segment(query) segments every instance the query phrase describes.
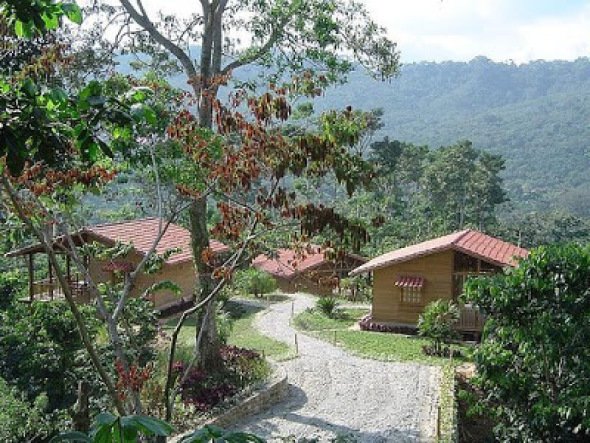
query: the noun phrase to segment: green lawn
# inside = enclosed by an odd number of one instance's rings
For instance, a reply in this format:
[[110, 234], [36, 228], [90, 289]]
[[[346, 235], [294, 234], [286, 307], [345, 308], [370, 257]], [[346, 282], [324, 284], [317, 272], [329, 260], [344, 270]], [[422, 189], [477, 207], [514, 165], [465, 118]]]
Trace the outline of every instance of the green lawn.
[[[226, 304], [225, 309], [233, 325], [228, 340], [228, 344], [250, 349], [258, 351], [268, 357], [278, 360], [282, 360], [290, 358], [294, 356], [294, 351], [286, 344], [263, 335], [257, 331], [253, 324], [254, 320], [256, 314], [265, 308], [245, 304], [233, 300]], [[194, 319], [188, 319], [179, 336], [179, 342], [180, 346], [185, 347], [194, 346], [195, 340], [195, 323]], [[171, 333], [177, 322], [177, 318], [172, 318], [167, 321], [164, 326], [165, 331]]]
[[352, 326], [368, 313], [368, 309], [362, 308], [343, 308], [345, 309], [340, 309], [336, 318], [328, 318], [320, 312], [314, 309], [305, 311], [297, 315], [294, 319], [294, 325], [299, 329], [305, 331], [318, 331], [323, 330], [346, 329]]
[[[422, 347], [430, 342], [426, 339], [415, 336], [407, 336], [399, 334], [374, 332], [370, 331], [351, 330], [350, 327], [368, 311], [361, 309], [344, 309], [345, 317], [338, 319], [331, 319], [314, 310], [302, 312], [295, 317], [293, 323], [296, 328], [319, 338], [343, 347], [352, 353], [359, 356], [384, 361], [416, 362], [434, 365], [442, 365], [448, 363], [450, 359], [428, 356], [423, 354]], [[452, 346], [456, 349], [460, 349], [465, 354], [469, 354], [469, 348], [465, 346]], [[464, 362], [467, 358], [454, 359], [458, 363]]]

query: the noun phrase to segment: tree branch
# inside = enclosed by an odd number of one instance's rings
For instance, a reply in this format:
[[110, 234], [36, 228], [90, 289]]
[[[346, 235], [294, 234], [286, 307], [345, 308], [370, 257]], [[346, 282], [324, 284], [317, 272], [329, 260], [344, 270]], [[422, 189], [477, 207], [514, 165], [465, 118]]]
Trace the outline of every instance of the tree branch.
[[284, 29], [291, 17], [290, 13], [286, 13], [281, 21], [277, 23], [267, 41], [253, 53], [247, 56], [238, 59], [225, 66], [220, 72], [221, 76], [229, 74], [232, 71], [240, 67], [251, 63], [258, 60], [272, 49], [282, 35]]
[[142, 12], [139, 11], [133, 7], [129, 0], [120, 0], [122, 5], [136, 23], [144, 29], [157, 43], [161, 45], [176, 57], [180, 62], [189, 78], [197, 76], [197, 72], [195, 67], [187, 53], [184, 50], [160, 33], [145, 13], [142, 3], [138, 2]]

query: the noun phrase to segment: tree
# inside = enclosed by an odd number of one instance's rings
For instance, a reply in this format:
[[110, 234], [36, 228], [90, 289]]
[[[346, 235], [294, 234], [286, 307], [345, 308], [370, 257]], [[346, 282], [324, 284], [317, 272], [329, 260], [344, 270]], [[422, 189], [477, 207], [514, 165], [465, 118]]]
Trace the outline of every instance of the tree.
[[474, 279], [466, 285], [466, 298], [478, 305], [487, 318], [481, 343], [474, 356], [477, 368], [476, 384], [484, 393], [481, 404], [498, 422], [495, 431], [499, 439], [509, 441], [556, 441], [578, 442], [587, 441], [590, 435], [590, 422], [587, 412], [589, 404], [588, 395], [590, 388], [590, 352], [587, 344], [590, 337], [590, 299], [588, 291], [590, 280], [590, 249], [586, 246], [567, 245], [540, 247], [531, 251], [529, 257], [522, 260], [517, 268], [505, 271], [503, 275]]
[[[109, 339], [116, 357], [124, 371], [128, 372], [132, 366], [125, 351], [126, 339], [119, 323], [127, 318], [124, 310], [129, 293], [135, 280], [148, 264], [157, 266], [156, 245], [167, 228], [164, 224], [151, 250], [119, 290], [113, 300], [107, 300], [107, 296], [92, 280], [73, 239], [71, 226], [67, 219], [67, 207], [77, 194], [91, 188], [99, 188], [114, 177], [111, 160], [113, 156], [109, 136], [119, 133], [119, 143], [132, 138], [137, 124], [150, 119], [150, 114], [141, 102], [141, 94], [113, 97], [105, 94], [104, 84], [93, 80], [77, 91], [66, 90], [56, 76], [57, 68], [67, 67], [67, 59], [62, 57], [58, 44], [56, 50], [44, 51], [26, 58], [18, 70], [2, 70], [0, 80], [0, 164], [0, 182], [2, 209], [17, 219], [44, 248], [64, 294], [83, 345], [109, 395], [120, 414], [125, 414], [127, 407], [118, 394], [113, 377], [102, 360], [92, 339], [92, 331], [74, 297], [70, 283], [65, 279], [65, 271], [58, 258], [58, 253], [67, 253], [78, 271], [90, 281], [89, 291], [96, 301], [99, 315], [106, 323]], [[66, 15], [78, 23], [81, 19], [77, 5], [41, 1], [30, 7], [21, 2], [5, 1], [0, 4], [1, 19], [12, 27], [13, 35], [25, 37], [44, 36], [58, 28], [61, 18]], [[111, 249], [99, 251], [104, 254], [122, 254], [120, 244]], [[140, 409], [138, 396], [134, 395], [129, 408]], [[62, 243], [54, 244], [54, 233], [62, 236]], [[84, 253], [99, 253], [96, 248], [89, 247]]]
[[[274, 82], [279, 82], [287, 72], [305, 74], [299, 78], [300, 85], [293, 92], [308, 94], [320, 92], [318, 87], [334, 82], [355, 67], [351, 62], [338, 55], [341, 51], [350, 51], [356, 61], [378, 77], [389, 78], [397, 73], [399, 66], [399, 56], [395, 44], [384, 36], [384, 30], [370, 20], [366, 11], [356, 2], [344, 0], [278, 0], [266, 2], [243, 0], [232, 2], [225, 0], [200, 0], [201, 9], [185, 20], [167, 16], [156, 22], [151, 19], [141, 1], [121, 0], [122, 9], [105, 6], [104, 10], [111, 24], [121, 28], [113, 45], [123, 45], [133, 52], [143, 52], [152, 56], [147, 64], [171, 67], [184, 73], [191, 88], [197, 108], [196, 121], [199, 127], [209, 131], [213, 125], [213, 107], [222, 82], [238, 68], [254, 63], [272, 67]], [[201, 259], [209, 244], [209, 233], [207, 229], [207, 197], [202, 195], [195, 197], [189, 211], [194, 261], [199, 278], [199, 300], [206, 299], [214, 287], [207, 264]], [[215, 300], [211, 299], [206, 308], [200, 315], [199, 365], [206, 369], [214, 367], [219, 360], [218, 350], [219, 342], [216, 331], [214, 309]], [[250, 46], [238, 49], [236, 31], [249, 33], [252, 39]], [[196, 42], [200, 44], [198, 62], [191, 57], [190, 45]]]

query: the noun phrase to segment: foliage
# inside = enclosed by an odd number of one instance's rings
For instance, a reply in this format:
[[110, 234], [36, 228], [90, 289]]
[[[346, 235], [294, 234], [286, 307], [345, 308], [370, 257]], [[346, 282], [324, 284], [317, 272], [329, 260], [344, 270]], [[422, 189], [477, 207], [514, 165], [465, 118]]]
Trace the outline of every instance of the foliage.
[[[590, 136], [590, 130], [586, 123], [590, 118], [590, 108], [585, 98], [590, 88], [589, 76], [590, 59], [585, 57], [572, 61], [550, 61], [538, 60], [527, 63], [495, 62], [480, 56], [468, 62], [425, 62], [405, 64], [401, 69], [402, 75], [391, 84], [377, 85], [361, 72], [351, 74], [347, 84], [331, 89], [316, 107], [319, 111], [353, 103], [370, 103], [371, 108], [380, 108], [383, 112], [384, 128], [377, 134], [432, 147], [445, 146], [465, 137], [472, 140], [474, 144], [501, 156], [506, 160], [506, 169], [503, 174], [509, 198], [516, 203], [514, 210], [524, 215], [534, 211], [540, 213], [550, 210], [561, 210], [586, 219], [590, 214], [588, 183], [586, 172], [590, 167], [589, 159], [585, 154], [586, 141]], [[560, 162], [555, 161], [555, 152], [560, 152]]]
[[264, 443], [264, 440], [255, 435], [241, 432], [227, 431], [212, 425], [207, 425], [193, 433], [183, 437], [178, 443], [208, 443], [212, 442], [225, 443]]
[[339, 287], [346, 297], [351, 301], [360, 301], [365, 300], [370, 301], [372, 297], [372, 286], [366, 277], [361, 275], [357, 275], [352, 277], [341, 278]]
[[173, 427], [161, 420], [154, 418], [141, 415], [124, 416], [124, 417], [115, 416], [109, 413], [101, 413], [95, 419], [95, 423], [92, 429], [88, 435], [81, 432], [74, 431], [62, 433], [51, 440], [51, 443], [68, 442], [109, 443], [135, 443], [140, 441], [144, 441], [142, 437], [158, 436], [167, 437], [173, 432]]
[[187, 371], [187, 375], [180, 383], [180, 395], [185, 405], [193, 405], [197, 411], [206, 412], [255, 382], [263, 380], [268, 374], [268, 369], [265, 362], [257, 352], [231, 346], [224, 346], [221, 348], [222, 370], [216, 373], [208, 373], [197, 367], [187, 369], [186, 364], [181, 361], [176, 362], [174, 366], [175, 373], [180, 377]]
[[467, 283], [467, 298], [477, 304], [487, 317], [481, 345], [474, 354], [477, 368], [476, 384], [485, 393], [480, 405], [499, 422], [495, 429], [497, 437], [504, 440], [533, 441], [587, 441], [590, 434], [590, 422], [587, 415], [590, 372], [590, 356], [587, 344], [590, 337], [590, 298], [588, 292], [590, 277], [590, 249], [586, 246], [567, 245], [542, 247], [532, 250], [528, 258], [522, 260], [518, 268], [507, 270], [505, 274], [486, 278], [482, 277]]
[[247, 295], [252, 294], [256, 297], [260, 297], [277, 290], [277, 283], [273, 276], [266, 272], [253, 268], [248, 268], [248, 269], [237, 271], [234, 277], [231, 286], [237, 290], [240, 294]]
[[61, 18], [66, 17], [71, 21], [77, 24], [82, 23], [82, 14], [80, 9], [75, 3], [67, 2], [56, 2], [49, 0], [39, 0], [33, 3], [17, 0], [3, 0], [0, 4], [0, 19], [6, 19], [9, 26], [18, 37], [22, 37], [29, 38], [36, 34], [42, 34], [48, 31], [57, 29]]
[[26, 277], [23, 272], [16, 270], [5, 272], [0, 272], [0, 311], [5, 310], [12, 305], [12, 304], [16, 299], [24, 294]]
[[[81, 364], [77, 357], [83, 348], [73, 316], [64, 302], [54, 302], [35, 302], [29, 307], [17, 306], [0, 314], [0, 353], [4, 356], [0, 362], [0, 376], [24, 393], [30, 402], [43, 393], [48, 397], [48, 411], [66, 408], [75, 402], [75, 388], [77, 384], [76, 368]], [[96, 334], [98, 328], [95, 311], [89, 307], [82, 310], [92, 333]]]
[[439, 405], [440, 405], [439, 414], [440, 432], [439, 443], [457, 443], [457, 407], [456, 392], [455, 365], [449, 363], [442, 368], [441, 373]]
[[577, 242], [581, 244], [590, 242], [590, 219], [576, 216], [562, 211], [537, 213], [521, 214], [513, 212], [503, 218], [493, 233], [516, 244], [521, 244], [524, 248], [529, 248], [544, 245]]
[[367, 227], [369, 238], [363, 249], [364, 255], [371, 256], [468, 227], [486, 231], [495, 229], [498, 222], [498, 207], [506, 198], [501, 175], [504, 165], [502, 158], [477, 149], [468, 140], [435, 149], [392, 140], [386, 138], [371, 145], [370, 162], [379, 172], [369, 189], [359, 189], [352, 197], [330, 185], [329, 177], [325, 183], [312, 180], [299, 180], [298, 186], [306, 198], [333, 203], [339, 212]]
[[333, 318], [337, 315], [338, 302], [335, 297], [320, 297], [316, 302], [316, 308], [324, 315], [329, 318]]
[[24, 398], [16, 388], [11, 388], [4, 379], [0, 377], [0, 440], [7, 443], [16, 443], [22, 441], [27, 441], [37, 438], [45, 438], [49, 436], [53, 433], [55, 424], [52, 422], [55, 417], [47, 412], [47, 398], [43, 393], [31, 402]]
[[433, 344], [435, 355], [443, 355], [443, 344], [448, 344], [452, 338], [457, 336], [454, 326], [459, 319], [460, 311], [457, 305], [450, 301], [439, 299], [428, 304], [420, 315], [417, 326], [420, 335], [431, 339]]

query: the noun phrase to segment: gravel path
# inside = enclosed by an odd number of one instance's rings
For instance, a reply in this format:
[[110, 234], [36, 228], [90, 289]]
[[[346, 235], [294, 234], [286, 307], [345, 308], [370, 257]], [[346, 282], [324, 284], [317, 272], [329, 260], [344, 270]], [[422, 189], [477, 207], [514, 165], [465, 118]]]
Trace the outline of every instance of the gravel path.
[[[433, 441], [440, 372], [438, 368], [424, 365], [380, 362], [353, 356], [342, 349], [298, 332], [299, 358], [281, 363], [287, 372], [290, 385], [288, 398], [265, 412], [251, 417], [245, 421], [237, 424], [233, 428], [256, 433], [272, 442], [279, 442], [290, 436], [316, 438], [321, 442], [328, 442], [338, 436], [347, 436], [360, 443]], [[272, 305], [257, 319], [257, 327], [268, 336], [293, 344], [295, 331], [290, 325], [292, 301]], [[314, 298], [303, 294], [297, 294], [294, 299], [294, 314], [314, 305]]]

